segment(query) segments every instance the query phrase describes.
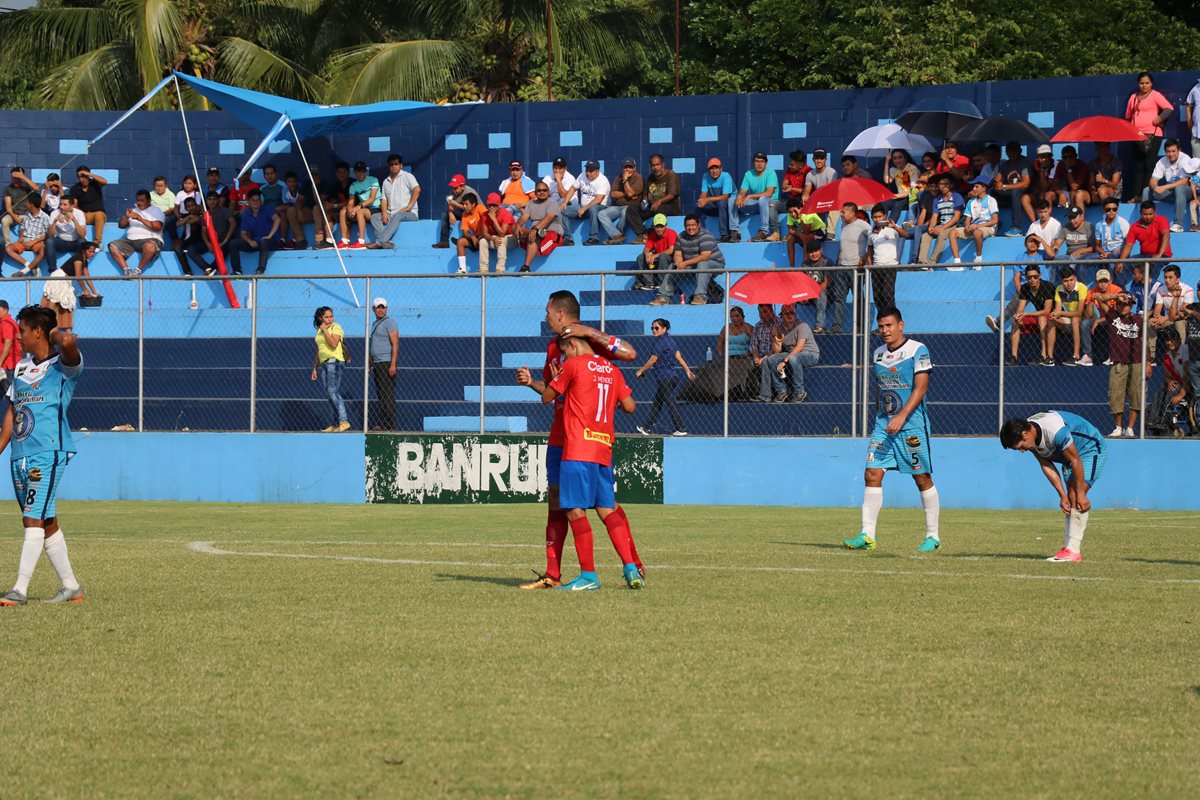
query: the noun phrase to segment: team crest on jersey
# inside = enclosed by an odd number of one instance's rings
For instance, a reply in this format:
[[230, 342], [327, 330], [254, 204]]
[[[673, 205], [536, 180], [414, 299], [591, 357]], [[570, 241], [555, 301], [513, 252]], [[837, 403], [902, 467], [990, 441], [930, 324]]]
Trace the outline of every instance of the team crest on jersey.
[[14, 415], [13, 430], [13, 438], [18, 441], [24, 441], [33, 433], [34, 427], [34, 417], [32, 412], [27, 406], [21, 405], [16, 411]]

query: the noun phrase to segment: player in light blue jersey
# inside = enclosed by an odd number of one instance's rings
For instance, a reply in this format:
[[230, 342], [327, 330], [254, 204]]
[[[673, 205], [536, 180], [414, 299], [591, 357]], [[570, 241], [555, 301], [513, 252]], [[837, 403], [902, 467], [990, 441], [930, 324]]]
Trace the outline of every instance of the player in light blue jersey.
[[[1098, 429], [1081, 417], [1067, 412], [1047, 411], [1024, 419], [1015, 418], [1006, 421], [1000, 431], [1001, 444], [1006, 449], [1033, 452], [1045, 475], [1060, 497], [1060, 507], [1066, 516], [1064, 547], [1047, 561], [1061, 563], [1076, 563], [1081, 561], [1081, 546], [1091, 505], [1088, 492], [1102, 473], [1107, 455], [1107, 443]], [[1060, 478], [1056, 464], [1061, 466], [1062, 474]]]
[[4, 402], [3, 422], [0, 428], [0, 453], [11, 444], [11, 472], [15, 493], [23, 514], [24, 536], [16, 585], [0, 599], [0, 606], [17, 606], [26, 604], [28, 587], [41, 553], [45, 552], [61, 582], [61, 589], [45, 602], [79, 602], [84, 594], [71, 568], [66, 542], [56, 515], [55, 500], [66, 466], [76, 451], [66, 413], [83, 367], [75, 335], [58, 327], [54, 310], [29, 305], [17, 315], [24, 356], [13, 371], [13, 381]]
[[939, 522], [940, 500], [932, 479], [929, 419], [925, 401], [932, 364], [928, 350], [923, 344], [905, 337], [901, 312], [896, 307], [883, 307], [877, 313], [879, 332], [884, 344], [874, 351], [872, 367], [876, 386], [876, 417], [866, 456], [864, 497], [862, 509], [862, 531], [856, 537], [842, 541], [847, 548], [858, 550], [874, 550], [876, 546], [876, 523], [883, 501], [882, 482], [886, 470], [896, 470], [912, 476], [919, 491], [925, 518], [925, 536], [917, 552], [934, 552], [940, 548]]

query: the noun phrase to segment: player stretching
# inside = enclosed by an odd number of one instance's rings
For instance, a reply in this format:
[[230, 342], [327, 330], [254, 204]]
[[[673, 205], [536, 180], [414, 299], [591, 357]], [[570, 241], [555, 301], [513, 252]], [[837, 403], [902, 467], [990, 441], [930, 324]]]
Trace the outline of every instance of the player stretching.
[[873, 352], [873, 370], [876, 386], [876, 417], [866, 457], [864, 500], [862, 508], [862, 532], [854, 538], [842, 541], [847, 548], [858, 550], [874, 550], [876, 546], [876, 523], [883, 501], [882, 483], [885, 471], [895, 469], [912, 476], [919, 491], [925, 517], [925, 537], [918, 549], [921, 553], [937, 551], [940, 547], [938, 520], [940, 508], [939, 496], [932, 479], [929, 421], [925, 401], [932, 366], [929, 352], [923, 344], [905, 337], [901, 312], [895, 307], [880, 308], [877, 317], [879, 332], [884, 344]]
[[633, 414], [637, 406], [620, 370], [609, 360], [595, 355], [588, 340], [563, 333], [558, 339], [559, 348], [566, 359], [542, 393], [542, 403], [549, 403], [563, 396], [562, 412], [565, 440], [560, 468], [559, 505], [564, 509], [572, 531], [582, 573], [577, 579], [556, 588], [571, 591], [596, 590], [600, 587], [594, 564], [592, 531], [586, 512], [590, 507], [596, 510], [621, 558], [625, 580], [630, 589], [641, 589], [643, 581], [631, 551], [631, 541], [615, 511], [612, 457], [615, 409], [618, 404], [627, 413]]
[[[1001, 445], [1006, 449], [1033, 452], [1045, 475], [1060, 497], [1060, 507], [1066, 516], [1064, 548], [1046, 561], [1060, 563], [1073, 563], [1082, 561], [1080, 550], [1091, 506], [1087, 493], [1101, 474], [1107, 457], [1107, 444], [1100, 431], [1083, 418], [1067, 412], [1049, 411], [1036, 414], [1027, 419], [1008, 419], [1000, 430]], [[1061, 479], [1055, 466], [1061, 464]]]
[[[541, 380], [533, 380], [528, 367], [517, 368], [516, 383], [529, 387], [540, 396], [553, 376], [552, 370], [560, 367], [564, 360], [557, 343], [557, 335], [566, 333], [586, 339], [591, 343], [594, 352], [602, 357], [624, 361], [634, 361], [637, 352], [627, 342], [580, 323], [580, 306], [572, 292], [563, 290], [552, 293], [546, 307], [545, 321], [555, 336], [549, 343]], [[560, 560], [568, 529], [568, 519], [559, 504], [559, 470], [564, 440], [562, 400], [555, 402], [547, 452], [548, 508], [546, 531], [546, 546], [547, 564], [545, 572], [532, 582], [521, 584], [519, 588], [531, 590], [556, 588], [561, 582]], [[622, 524], [623, 535], [628, 539], [634, 560], [643, 575], [642, 564], [633, 542], [628, 520], [622, 507], [618, 503], [614, 512]]]
[[74, 453], [74, 445], [66, 413], [82, 369], [82, 360], [74, 334], [55, 328], [56, 316], [51, 309], [28, 305], [17, 316], [25, 356], [15, 367], [0, 431], [0, 452], [12, 442], [11, 473], [16, 496], [23, 513], [24, 541], [20, 557], [17, 581], [13, 589], [0, 598], [0, 606], [17, 606], [26, 604], [28, 587], [40, 555], [43, 549], [62, 583], [60, 590], [45, 602], [75, 602], [83, 600], [83, 592], [73, 573], [64, 536], [56, 518], [55, 499], [65, 469]]

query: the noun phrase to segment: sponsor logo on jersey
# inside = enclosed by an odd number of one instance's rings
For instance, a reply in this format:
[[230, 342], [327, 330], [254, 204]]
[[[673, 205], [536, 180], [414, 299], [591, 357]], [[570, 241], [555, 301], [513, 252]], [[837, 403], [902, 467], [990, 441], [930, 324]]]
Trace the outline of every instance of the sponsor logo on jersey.
[[35, 467], [29, 470], [27, 474], [28, 481], [33, 482], [41, 481], [42, 475], [40, 468]]
[[595, 373], [606, 374], [610, 374], [614, 371], [611, 362], [600, 360], [589, 360], [587, 361], [588, 370]]
[[914, 435], [910, 435], [905, 440], [908, 447], [913, 449], [917, 449], [921, 447], [921, 440], [919, 436]]
[[593, 431], [586, 427], [583, 430], [583, 437], [585, 441], [598, 442], [610, 447], [612, 446], [612, 439], [611, 435], [605, 432], [597, 431]]

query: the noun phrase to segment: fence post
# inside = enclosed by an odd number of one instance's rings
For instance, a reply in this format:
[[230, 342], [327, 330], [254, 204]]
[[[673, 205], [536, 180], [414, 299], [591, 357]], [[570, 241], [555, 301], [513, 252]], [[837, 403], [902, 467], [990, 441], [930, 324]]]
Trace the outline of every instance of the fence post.
[[860, 427], [865, 437], [870, 431], [868, 407], [871, 368], [869, 328], [871, 319], [870, 306], [873, 289], [871, 271], [869, 267], [864, 270], [861, 288], [862, 332], [862, 340], [860, 352], [863, 368], [861, 387], [856, 399], [859, 403], [859, 413]]
[[[859, 365], [858, 340], [859, 316], [858, 301], [859, 297], [857, 268], [851, 272], [852, 280], [852, 354], [851, 373], [852, 377], [851, 396], [851, 437], [858, 437], [858, 410], [857, 406], [859, 377], [858, 372]], [[840, 328], [843, 318], [832, 322]]]
[[480, 348], [479, 353], [480, 357], [479, 374], [479, 433], [483, 434], [485, 430], [485, 396], [486, 374], [486, 321], [487, 311], [486, 274], [480, 273], [481, 294], [480, 313]]
[[137, 428], [139, 432], [144, 431], [144, 283], [139, 278], [138, 282], [138, 385]]
[[1148, 406], [1146, 395], [1147, 382], [1146, 377], [1146, 371], [1149, 347], [1149, 314], [1151, 305], [1149, 293], [1152, 263], [1144, 261], [1143, 276], [1143, 298], [1142, 321], [1141, 360], [1138, 379], [1140, 384], [1142, 405], [1140, 416], [1138, 438], [1145, 440], [1145, 419]]
[[1005, 337], [1004, 333], [1006, 300], [1006, 284], [1004, 267], [1000, 266], [1000, 281], [999, 304], [997, 319], [999, 324], [998, 343], [998, 362], [999, 366], [998, 389], [998, 414], [997, 429], [1002, 428], [1005, 418], [1004, 402], [1005, 392]]
[[606, 320], [606, 274], [601, 272], [600, 279], [600, 323], [599, 327], [601, 331], [605, 330]]
[[723, 438], [729, 438], [729, 396], [730, 392], [729, 379], [729, 344], [730, 294], [729, 290], [730, 284], [728, 269], [724, 273], [725, 278], [724, 307], [724, 328], [725, 334], [723, 346], [723, 359], [724, 363], [723, 372], [724, 389], [723, 394]]
[[372, 278], [367, 275], [365, 290], [367, 300], [365, 314], [363, 363], [364, 367], [363, 386], [363, 427], [364, 435], [369, 429], [369, 381], [372, 368], [370, 357], [370, 342], [372, 327], [371, 319], [374, 314], [372, 288]]
[[251, 286], [251, 291], [254, 295], [252, 304], [250, 302], [251, 322], [250, 363], [250, 390], [249, 429], [252, 433], [256, 431], [257, 370], [257, 340], [258, 276], [253, 276]]

